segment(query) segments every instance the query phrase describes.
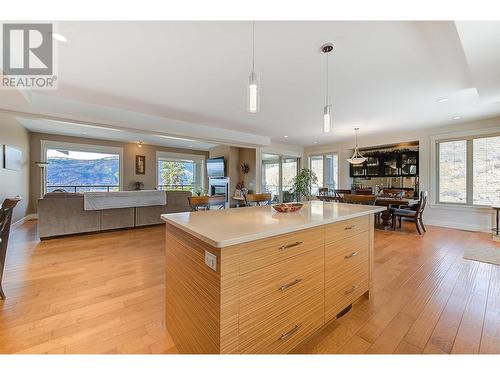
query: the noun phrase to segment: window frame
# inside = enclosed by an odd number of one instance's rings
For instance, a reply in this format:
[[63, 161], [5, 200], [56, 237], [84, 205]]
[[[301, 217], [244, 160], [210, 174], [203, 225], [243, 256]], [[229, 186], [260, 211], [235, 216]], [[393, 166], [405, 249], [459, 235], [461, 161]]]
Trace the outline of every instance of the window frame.
[[[47, 162], [47, 149], [60, 149], [79, 152], [90, 152], [110, 154], [119, 154], [119, 191], [123, 191], [123, 148], [121, 147], [76, 143], [56, 141], [46, 140], [40, 140], [41, 148], [41, 159], [43, 162]], [[45, 176], [44, 175], [45, 185], [45, 189], [47, 189], [48, 180], [47, 178], [48, 168], [44, 168]]]
[[156, 151], [155, 170], [155, 186], [157, 190], [159, 186], [159, 181], [160, 177], [158, 171], [158, 162], [162, 159], [167, 159], [167, 161], [190, 161], [197, 162], [201, 163], [200, 174], [200, 180], [201, 184], [200, 187], [203, 191], [206, 187], [206, 173], [205, 169], [206, 162], [206, 158], [204, 155], [192, 154], [178, 153], [174, 152]]
[[[473, 204], [473, 186], [474, 182], [473, 169], [473, 152], [474, 154], [473, 143], [474, 139], [479, 139], [483, 138], [496, 137], [500, 136], [500, 127], [482, 129], [465, 131], [439, 135], [430, 136], [431, 144], [431, 186], [432, 196], [431, 205], [436, 207], [469, 210], [480, 210], [489, 209], [490, 205]], [[440, 194], [439, 177], [439, 147], [440, 143], [449, 142], [452, 141], [467, 141], [466, 152], [466, 203], [448, 202], [443, 202], [439, 200]]]
[[[327, 187], [326, 178], [328, 174], [327, 171], [327, 165], [326, 160], [327, 156], [331, 155], [335, 155], [337, 158], [337, 169], [336, 173], [337, 177], [337, 181], [334, 181], [334, 190], [339, 189], [340, 169], [340, 165], [339, 160], [340, 162], [339, 153], [337, 152], [325, 152], [323, 153], [316, 153], [310, 154], [306, 157], [308, 157], [307, 163], [308, 161], [308, 168], [312, 170], [311, 167], [311, 158], [315, 157], [322, 156], [323, 160], [323, 181], [317, 181], [320, 185], [320, 187]], [[333, 170], [333, 175], [335, 175], [335, 170]]]

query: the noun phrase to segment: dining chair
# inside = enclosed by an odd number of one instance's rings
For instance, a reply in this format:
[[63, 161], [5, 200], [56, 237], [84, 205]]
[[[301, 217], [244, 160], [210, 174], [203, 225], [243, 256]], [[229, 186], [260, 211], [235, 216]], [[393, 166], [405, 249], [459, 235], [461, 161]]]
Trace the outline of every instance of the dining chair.
[[318, 189], [318, 195], [323, 196], [324, 196], [328, 195], [329, 191], [329, 188], [325, 187], [323, 187]]
[[426, 231], [423, 221], [422, 215], [426, 205], [427, 197], [427, 191], [420, 191], [420, 199], [418, 203], [414, 208], [407, 206], [402, 206], [399, 208], [394, 208], [390, 209], [392, 216], [392, 227], [394, 231], [399, 222], [399, 228], [401, 228], [402, 222], [402, 218], [404, 218], [415, 222], [416, 228], [418, 233], [421, 234]]
[[271, 204], [272, 197], [271, 193], [263, 193], [259, 194], [247, 194], [243, 197], [245, 197], [245, 201], [247, 206], [252, 205], [260, 206], [262, 205]]
[[189, 205], [192, 211], [208, 210], [210, 205], [209, 204], [209, 198], [211, 197], [205, 196], [189, 196], [188, 199]]
[[6, 298], [2, 288], [2, 282], [5, 263], [10, 230], [13, 210], [21, 199], [19, 196], [13, 199], [5, 199], [0, 208], [0, 299], [3, 300]]
[[358, 204], [369, 205], [375, 205], [376, 197], [375, 195], [361, 195], [345, 194], [343, 197], [343, 202], [346, 203]]

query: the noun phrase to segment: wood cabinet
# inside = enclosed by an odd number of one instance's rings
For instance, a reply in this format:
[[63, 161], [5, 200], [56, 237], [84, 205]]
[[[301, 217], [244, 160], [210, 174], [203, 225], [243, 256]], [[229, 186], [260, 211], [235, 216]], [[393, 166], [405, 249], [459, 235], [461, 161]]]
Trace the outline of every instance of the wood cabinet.
[[[214, 248], [170, 224], [166, 223], [166, 284], [166, 321], [168, 329], [180, 353], [287, 353], [330, 321], [337, 318], [337, 314], [368, 292], [370, 287], [373, 241], [373, 213], [278, 236], [221, 248]], [[205, 252], [210, 252], [217, 257], [216, 269], [209, 268], [205, 263]]]
[[357, 165], [350, 165], [350, 177], [397, 177], [406, 176], [404, 177], [418, 176], [419, 152], [417, 151], [409, 151], [405, 152], [399, 152], [379, 153], [371, 156], [367, 155], [367, 159], [363, 164]]

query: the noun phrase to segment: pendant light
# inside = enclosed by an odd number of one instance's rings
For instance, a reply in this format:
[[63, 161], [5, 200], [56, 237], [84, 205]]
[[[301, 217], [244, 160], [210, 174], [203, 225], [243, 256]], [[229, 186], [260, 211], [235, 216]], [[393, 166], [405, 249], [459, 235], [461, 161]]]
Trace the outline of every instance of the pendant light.
[[252, 68], [251, 72], [249, 76], [248, 91], [248, 106], [247, 110], [251, 113], [257, 113], [259, 110], [259, 97], [258, 78], [255, 72], [255, 20], [252, 23]]
[[327, 133], [331, 131], [331, 105], [329, 102], [329, 61], [328, 56], [331, 51], [333, 51], [333, 43], [326, 43], [321, 48], [321, 52], [326, 55], [326, 97], [324, 109], [323, 128], [323, 133]]
[[349, 158], [347, 160], [350, 164], [357, 165], [364, 163], [367, 159], [359, 152], [357, 141], [358, 137], [357, 136], [359, 128], [355, 128], [356, 136], [356, 140], [355, 147], [353, 155]]

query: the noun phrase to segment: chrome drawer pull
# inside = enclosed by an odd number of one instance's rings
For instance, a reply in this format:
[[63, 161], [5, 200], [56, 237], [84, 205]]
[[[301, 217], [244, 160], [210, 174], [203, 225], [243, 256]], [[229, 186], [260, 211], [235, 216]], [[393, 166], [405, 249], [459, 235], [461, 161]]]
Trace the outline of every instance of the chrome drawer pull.
[[282, 285], [278, 290], [285, 291], [289, 288], [297, 284], [303, 280], [301, 279], [295, 279], [295, 280], [287, 284]]
[[356, 228], [358, 226], [356, 225], [353, 225], [351, 226], [343, 228], [346, 230], [351, 230]]
[[290, 244], [280, 246], [279, 250], [286, 250], [290, 248], [292, 248], [299, 245], [303, 244], [303, 242], [301, 241], [300, 241]]
[[297, 324], [299, 325], [295, 325], [295, 327], [288, 332], [281, 335], [278, 340], [286, 340], [291, 336], [297, 332], [301, 327], [301, 324]]
[[350, 289], [345, 291], [345, 293], [346, 295], [354, 292], [358, 287], [358, 285], [353, 285]]
[[349, 255], [347, 255], [343, 258], [348, 259], [349, 259], [357, 255], [359, 253], [357, 252], [353, 252]]

